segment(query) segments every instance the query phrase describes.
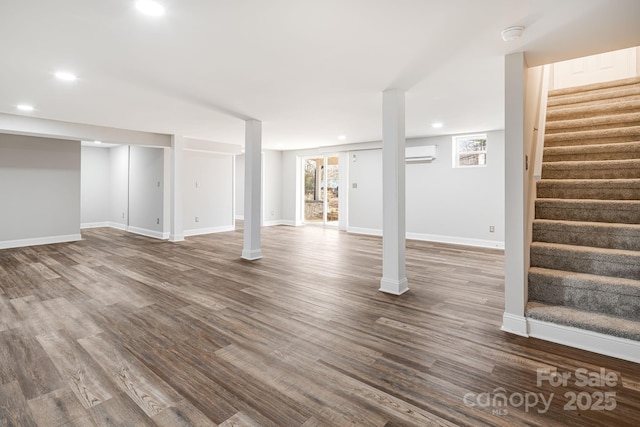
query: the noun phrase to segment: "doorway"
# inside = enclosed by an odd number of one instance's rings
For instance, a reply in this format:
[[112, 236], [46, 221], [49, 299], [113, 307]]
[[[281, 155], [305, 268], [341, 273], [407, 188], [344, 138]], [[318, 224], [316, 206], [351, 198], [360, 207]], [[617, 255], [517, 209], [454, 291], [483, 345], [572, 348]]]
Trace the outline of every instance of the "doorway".
[[339, 218], [339, 182], [340, 178], [339, 159], [337, 155], [320, 156], [303, 158], [303, 202], [304, 222], [312, 224], [337, 225]]

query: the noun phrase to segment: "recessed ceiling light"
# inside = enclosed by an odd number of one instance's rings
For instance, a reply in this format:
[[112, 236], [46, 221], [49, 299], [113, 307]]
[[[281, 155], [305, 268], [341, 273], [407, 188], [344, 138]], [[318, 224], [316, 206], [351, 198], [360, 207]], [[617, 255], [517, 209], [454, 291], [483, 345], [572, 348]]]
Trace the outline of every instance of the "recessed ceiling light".
[[502, 30], [501, 35], [502, 39], [506, 42], [516, 40], [522, 37], [523, 32], [525, 28], [521, 26], [512, 26], [514, 27], [509, 27]]
[[67, 81], [74, 81], [78, 78], [73, 74], [68, 72], [60, 71], [55, 73], [55, 77], [60, 80]]
[[97, 144], [102, 144], [102, 142], [98, 140], [95, 140], [94, 143]]
[[443, 123], [440, 122], [436, 122], [432, 124], [432, 127], [435, 128], [441, 128], [443, 127]]
[[24, 104], [20, 104], [16, 106], [18, 107], [17, 108], [22, 111], [33, 111], [34, 109], [34, 107], [30, 105]]
[[339, 135], [337, 138], [342, 141], [346, 140], [346, 135]]
[[153, 0], [138, 0], [135, 4], [136, 8], [142, 13], [146, 15], [155, 17], [164, 15], [166, 9], [161, 4]]

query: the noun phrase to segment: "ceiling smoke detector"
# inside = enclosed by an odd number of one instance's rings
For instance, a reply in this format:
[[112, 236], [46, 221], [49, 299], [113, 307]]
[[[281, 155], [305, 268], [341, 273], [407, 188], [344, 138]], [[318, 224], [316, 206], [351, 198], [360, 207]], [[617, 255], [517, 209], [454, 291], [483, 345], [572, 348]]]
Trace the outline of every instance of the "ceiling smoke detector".
[[506, 42], [516, 40], [522, 37], [523, 32], [525, 28], [521, 26], [512, 26], [514, 27], [509, 27], [502, 30], [501, 35], [502, 39]]

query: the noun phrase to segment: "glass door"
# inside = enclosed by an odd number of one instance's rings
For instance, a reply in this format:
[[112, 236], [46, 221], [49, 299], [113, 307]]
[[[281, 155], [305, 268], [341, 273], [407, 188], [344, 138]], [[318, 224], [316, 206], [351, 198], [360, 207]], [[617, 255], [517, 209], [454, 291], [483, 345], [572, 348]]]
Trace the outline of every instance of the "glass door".
[[329, 224], [337, 224], [339, 212], [338, 194], [339, 190], [339, 162], [337, 156], [324, 156], [320, 157], [311, 157], [303, 159], [304, 216], [304, 223]]

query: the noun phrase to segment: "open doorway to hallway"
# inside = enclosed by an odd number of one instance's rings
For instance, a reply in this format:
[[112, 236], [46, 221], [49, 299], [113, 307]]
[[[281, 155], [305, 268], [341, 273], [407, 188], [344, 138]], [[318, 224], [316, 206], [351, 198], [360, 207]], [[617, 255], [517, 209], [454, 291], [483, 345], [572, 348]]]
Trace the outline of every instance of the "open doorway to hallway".
[[303, 202], [304, 222], [312, 224], [337, 225], [339, 218], [339, 181], [340, 177], [339, 162], [339, 157], [336, 155], [326, 155], [322, 156], [307, 157], [303, 159], [303, 186]]

